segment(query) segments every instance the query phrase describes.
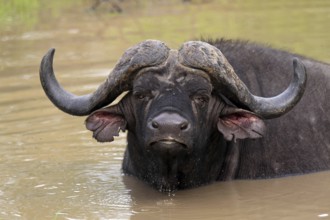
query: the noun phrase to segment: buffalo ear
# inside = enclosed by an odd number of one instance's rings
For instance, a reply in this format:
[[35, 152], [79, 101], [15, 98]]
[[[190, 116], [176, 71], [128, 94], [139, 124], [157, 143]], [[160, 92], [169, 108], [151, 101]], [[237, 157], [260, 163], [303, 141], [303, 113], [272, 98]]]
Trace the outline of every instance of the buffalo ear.
[[86, 128], [91, 131], [93, 131], [93, 136], [97, 141], [102, 142], [110, 142], [114, 140], [114, 136], [118, 136], [120, 130], [125, 131], [127, 123], [127, 122], [123, 116], [119, 114], [111, 112], [111, 107], [109, 108], [102, 109], [94, 112], [89, 116], [88, 117], [85, 122]]
[[217, 126], [218, 130], [222, 133], [227, 141], [232, 141], [232, 140], [236, 141], [236, 139], [255, 138], [259, 138], [263, 137], [266, 129], [263, 120], [253, 113], [245, 110], [240, 109], [236, 109], [233, 112], [220, 117], [218, 121]]

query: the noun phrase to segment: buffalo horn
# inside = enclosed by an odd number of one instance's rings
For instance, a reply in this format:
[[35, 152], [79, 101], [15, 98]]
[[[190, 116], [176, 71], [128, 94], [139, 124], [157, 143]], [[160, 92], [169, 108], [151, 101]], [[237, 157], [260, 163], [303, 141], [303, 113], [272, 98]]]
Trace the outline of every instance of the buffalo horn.
[[306, 81], [307, 77], [304, 65], [296, 58], [293, 59], [293, 69], [294, 74], [293, 79], [287, 89], [280, 94], [274, 97], [261, 97], [253, 95], [236, 74], [233, 69], [219, 49], [207, 43], [198, 41], [189, 41], [184, 44], [179, 51], [179, 62], [188, 67], [200, 69], [208, 73], [217, 92], [224, 95], [234, 103], [244, 107], [252, 111], [266, 119], [275, 118], [280, 116], [291, 110], [299, 101], [303, 95], [306, 85]]
[[111, 103], [114, 99], [124, 91], [129, 90], [132, 85], [132, 81], [137, 71], [145, 67], [153, 66], [161, 64], [167, 59], [169, 52], [169, 48], [162, 42], [154, 40], [148, 40], [130, 48], [125, 52], [108, 77], [96, 90], [96, 91], [90, 94], [79, 96], [73, 94], [63, 89], [56, 79], [53, 69], [53, 60], [55, 49], [50, 49], [41, 61], [40, 70], [40, 80], [43, 88], [46, 94], [53, 104], [63, 111], [73, 115], [87, 115], [96, 110]]

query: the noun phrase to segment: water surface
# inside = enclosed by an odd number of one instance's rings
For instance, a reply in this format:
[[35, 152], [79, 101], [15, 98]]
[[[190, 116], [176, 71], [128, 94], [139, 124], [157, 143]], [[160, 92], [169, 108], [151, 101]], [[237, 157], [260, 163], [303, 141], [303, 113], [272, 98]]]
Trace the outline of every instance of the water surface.
[[167, 194], [159, 193], [131, 177], [123, 176], [120, 169], [126, 141], [124, 132], [112, 143], [101, 144], [92, 139], [90, 132], [86, 131], [83, 117], [72, 117], [56, 109], [45, 96], [40, 86], [38, 72], [40, 60], [49, 48], [56, 47], [55, 71], [62, 85], [68, 90], [77, 94], [84, 94], [93, 91], [105, 78], [117, 60], [128, 47], [146, 39], [160, 39], [176, 49], [185, 41], [202, 37], [214, 37], [236, 38], [258, 42], [285, 49], [330, 63], [330, 2], [321, 0], [237, 1], [193, 1], [187, 4], [180, 1], [125, 1], [121, 2], [122, 13], [111, 13], [111, 4], [105, 3], [91, 11], [92, 1], [69, 1], [16, 0], [12, 1], [0, 1], [0, 178], [0, 219], [222, 219], [330, 219], [330, 172], [325, 172], [309, 175], [266, 180], [220, 182], [203, 187]]

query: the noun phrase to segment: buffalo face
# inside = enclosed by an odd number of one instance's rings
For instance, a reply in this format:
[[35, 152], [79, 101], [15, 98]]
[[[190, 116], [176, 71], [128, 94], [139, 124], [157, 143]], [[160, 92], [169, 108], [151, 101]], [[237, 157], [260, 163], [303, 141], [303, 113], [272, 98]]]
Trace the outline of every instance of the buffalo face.
[[[132, 91], [123, 98], [119, 104], [104, 109], [98, 110], [90, 115], [86, 121], [87, 128], [94, 132], [94, 137], [100, 141], [113, 141], [113, 135], [117, 135], [119, 130], [128, 129], [128, 145], [123, 164], [124, 172], [136, 176], [152, 185], [159, 190], [168, 191], [200, 185], [217, 179], [222, 168], [226, 147], [225, 140], [261, 137], [264, 130], [264, 125], [262, 120], [252, 113], [241, 109], [235, 108], [213, 94], [213, 87], [209, 77], [202, 71], [183, 67], [173, 59], [168, 61], [166, 65], [159, 68], [146, 69], [140, 72], [134, 80]], [[217, 145], [222, 142], [222, 146]]]
[[[148, 150], [168, 154], [179, 152], [190, 152], [200, 131], [198, 123], [206, 122], [208, 102], [211, 97], [212, 86], [208, 79], [200, 76], [185, 72], [180, 72], [175, 69], [167, 68], [157, 73], [153, 72], [145, 73], [135, 80], [133, 87], [133, 105], [136, 118], [136, 132], [139, 139], [139, 143], [148, 146]], [[174, 72], [177, 74], [172, 74]]]
[[[139, 144], [128, 145], [129, 155], [144, 155], [140, 158], [132, 161], [139, 161], [139, 159], [148, 159], [144, 163], [134, 165], [139, 169], [132, 171], [144, 170], [142, 178], [153, 184], [157, 188], [161, 190], [172, 190], [179, 187], [184, 188], [188, 183], [184, 181], [195, 166], [198, 159], [196, 156], [202, 147], [200, 143], [207, 139], [207, 116], [208, 102], [211, 97], [212, 87], [208, 79], [184, 72], [180, 72], [170, 67], [157, 73], [151, 72], [145, 73], [134, 82], [133, 93], [133, 105], [136, 122], [134, 137], [129, 136], [130, 142]], [[139, 147], [144, 152], [137, 152]]]

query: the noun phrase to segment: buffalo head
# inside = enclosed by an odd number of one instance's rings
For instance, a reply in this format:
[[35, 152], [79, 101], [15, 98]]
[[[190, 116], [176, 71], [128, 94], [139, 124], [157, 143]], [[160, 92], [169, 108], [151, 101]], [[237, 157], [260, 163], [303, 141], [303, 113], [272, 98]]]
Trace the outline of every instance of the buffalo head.
[[[265, 98], [252, 95], [246, 86], [239, 78], [220, 50], [204, 42], [194, 41], [187, 42], [178, 50], [170, 50], [162, 41], [148, 40], [128, 49], [116, 65], [106, 81], [102, 83], [94, 93], [82, 96], [77, 96], [66, 91], [59, 85], [53, 73], [52, 64], [54, 49], [50, 50], [41, 61], [40, 76], [42, 85], [49, 99], [61, 110], [73, 115], [89, 115], [86, 121], [86, 127], [93, 132], [93, 136], [100, 142], [113, 141], [113, 137], [117, 135], [120, 130], [127, 130], [128, 146], [124, 156], [123, 167], [124, 172], [136, 176], [163, 191], [197, 186], [221, 178], [228, 143], [241, 139], [262, 137], [265, 130], [263, 120], [278, 117], [291, 110], [301, 98], [305, 89], [306, 75], [304, 66], [296, 58], [293, 62], [294, 74], [292, 82], [284, 92], [274, 97]], [[129, 91], [118, 104], [103, 108], [109, 104], [124, 91]]]

